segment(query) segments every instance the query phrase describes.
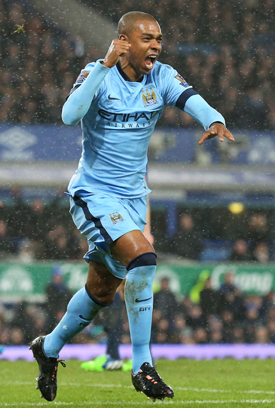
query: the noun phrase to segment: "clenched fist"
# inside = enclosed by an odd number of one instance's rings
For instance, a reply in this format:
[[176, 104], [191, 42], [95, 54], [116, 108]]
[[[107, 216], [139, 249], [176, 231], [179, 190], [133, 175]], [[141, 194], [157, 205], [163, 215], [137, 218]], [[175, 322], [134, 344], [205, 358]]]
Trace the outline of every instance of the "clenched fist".
[[103, 65], [109, 68], [110, 68], [116, 65], [119, 60], [120, 57], [125, 55], [128, 51], [131, 46], [126, 40], [122, 40], [116, 39], [114, 40], [113, 40], [110, 46], [102, 64]]

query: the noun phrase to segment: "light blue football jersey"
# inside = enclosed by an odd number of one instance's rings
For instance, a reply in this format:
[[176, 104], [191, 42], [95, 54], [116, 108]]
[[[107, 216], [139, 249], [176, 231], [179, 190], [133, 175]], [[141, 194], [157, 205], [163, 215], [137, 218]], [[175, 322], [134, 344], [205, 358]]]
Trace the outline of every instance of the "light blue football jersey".
[[[196, 94], [187, 83], [172, 67], [157, 62], [149, 75], [144, 75], [140, 82], [131, 82], [118, 64], [110, 69], [97, 90], [88, 111], [81, 121], [83, 137], [83, 144], [82, 155], [76, 172], [69, 183], [68, 191], [73, 196], [80, 190], [90, 193], [107, 192], [123, 198], [137, 198], [146, 195], [150, 192], [145, 180], [147, 160], [147, 154], [150, 138], [165, 106], [176, 104], [181, 94], [190, 92]], [[94, 67], [96, 63], [89, 63], [81, 72], [71, 92], [82, 84]]]

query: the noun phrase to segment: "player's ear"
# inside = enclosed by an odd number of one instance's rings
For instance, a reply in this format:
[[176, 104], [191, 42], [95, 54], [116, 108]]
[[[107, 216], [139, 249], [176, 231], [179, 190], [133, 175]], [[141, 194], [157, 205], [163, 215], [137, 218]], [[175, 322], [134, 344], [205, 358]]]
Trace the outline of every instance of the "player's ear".
[[128, 36], [125, 34], [120, 34], [119, 39], [120, 40], [129, 42]]

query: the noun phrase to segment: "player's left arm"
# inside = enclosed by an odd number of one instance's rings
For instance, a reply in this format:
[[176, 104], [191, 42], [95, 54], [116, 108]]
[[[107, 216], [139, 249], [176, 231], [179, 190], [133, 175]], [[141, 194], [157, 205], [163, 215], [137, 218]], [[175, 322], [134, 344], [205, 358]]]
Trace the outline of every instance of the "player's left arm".
[[[205, 140], [218, 136], [219, 140], [223, 142], [225, 136], [229, 141], [234, 141], [234, 138], [231, 132], [226, 128], [225, 124], [225, 120], [221, 114], [216, 110], [209, 105], [198, 93], [193, 93], [185, 102], [183, 110], [191, 116], [205, 128], [206, 132], [202, 136], [199, 142], [199, 145], [203, 144]], [[180, 96], [176, 104], [178, 107], [180, 100], [182, 96]]]
[[205, 132], [199, 142], [200, 146], [206, 140], [218, 136], [220, 141], [223, 141], [225, 137], [231, 141], [234, 141], [234, 138], [230, 131], [226, 128], [224, 117], [215, 109], [210, 106], [186, 81], [183, 77], [170, 67], [165, 69], [169, 69], [168, 79], [166, 87], [165, 98], [166, 103], [177, 107], [186, 112], [205, 128]]

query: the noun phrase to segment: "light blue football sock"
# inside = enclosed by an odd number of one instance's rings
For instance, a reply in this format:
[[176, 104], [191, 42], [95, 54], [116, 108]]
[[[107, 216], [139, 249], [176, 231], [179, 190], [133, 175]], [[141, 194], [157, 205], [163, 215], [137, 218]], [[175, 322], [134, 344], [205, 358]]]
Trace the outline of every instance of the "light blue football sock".
[[46, 336], [44, 343], [44, 351], [47, 356], [57, 358], [62, 347], [71, 339], [89, 325], [104, 305], [96, 300], [84, 286], [71, 299], [67, 307], [67, 311], [57, 326], [50, 334]]
[[139, 371], [141, 366], [144, 362], [148, 362], [152, 366], [152, 359], [149, 346], [151, 334], [151, 330], [153, 306], [153, 288], [152, 290], [154, 276], [156, 269], [156, 255], [153, 253], [145, 253], [133, 260], [127, 267], [128, 273], [125, 288], [125, 299], [129, 322], [132, 345], [133, 357], [133, 373], [135, 374]]

